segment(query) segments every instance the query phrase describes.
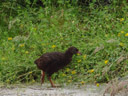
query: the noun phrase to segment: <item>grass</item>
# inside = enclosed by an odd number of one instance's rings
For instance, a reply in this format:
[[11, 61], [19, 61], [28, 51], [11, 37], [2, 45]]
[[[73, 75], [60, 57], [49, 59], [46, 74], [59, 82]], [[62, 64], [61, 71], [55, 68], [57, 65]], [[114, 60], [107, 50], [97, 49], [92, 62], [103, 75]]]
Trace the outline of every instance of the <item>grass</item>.
[[[0, 26], [1, 26], [0, 33], [0, 82], [8, 83], [29, 82], [35, 82], [40, 80], [40, 70], [38, 70], [33, 62], [41, 55], [46, 52], [59, 51], [64, 52], [68, 47], [73, 46], [77, 47], [83, 55], [74, 56], [72, 62], [64, 69], [56, 73], [52, 77], [59, 83], [63, 83], [69, 81], [66, 83], [76, 82], [80, 82], [78, 83], [84, 84], [84, 82], [107, 82], [116, 77], [127, 75], [128, 71], [128, 62], [127, 58], [128, 54], [128, 30], [127, 7], [117, 6], [112, 6], [110, 5], [103, 8], [89, 9], [87, 11], [83, 11], [82, 9], [77, 7], [63, 8], [62, 7], [58, 8], [51, 7], [41, 8], [36, 9], [32, 8], [25, 9], [19, 8], [15, 16], [15, 11], [11, 10], [9, 15], [5, 12], [4, 8], [2, 11], [5, 13], [1, 14], [0, 21], [1, 19]], [[122, 9], [119, 12], [118, 9]]]

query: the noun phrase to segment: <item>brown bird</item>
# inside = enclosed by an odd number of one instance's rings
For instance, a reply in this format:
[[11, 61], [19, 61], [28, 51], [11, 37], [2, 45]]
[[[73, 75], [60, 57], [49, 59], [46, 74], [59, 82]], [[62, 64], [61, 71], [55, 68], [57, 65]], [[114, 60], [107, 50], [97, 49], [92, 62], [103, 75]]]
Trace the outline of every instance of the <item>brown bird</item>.
[[73, 54], [81, 54], [78, 49], [74, 47], [71, 47], [67, 49], [66, 52], [62, 53], [60, 52], [56, 52], [46, 53], [44, 54], [34, 62], [41, 71], [42, 69], [41, 81], [41, 85], [44, 81], [45, 73], [46, 73], [48, 78], [50, 82], [52, 87], [56, 87], [55, 86], [52, 81], [51, 79], [51, 75], [55, 72], [59, 71], [58, 70], [63, 68], [72, 61], [72, 58]]

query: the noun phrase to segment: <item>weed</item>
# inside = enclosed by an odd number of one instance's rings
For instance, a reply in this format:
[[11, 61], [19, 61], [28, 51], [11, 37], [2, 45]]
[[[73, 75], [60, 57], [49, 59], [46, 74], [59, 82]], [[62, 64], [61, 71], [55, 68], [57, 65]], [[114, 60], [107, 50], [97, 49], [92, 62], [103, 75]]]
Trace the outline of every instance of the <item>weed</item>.
[[[103, 7], [94, 7], [95, 4], [91, 3], [90, 7], [84, 9], [79, 6], [65, 5], [67, 6], [62, 5], [57, 7], [48, 5], [43, 8], [31, 7], [24, 8], [23, 6], [18, 5], [19, 7], [16, 6], [16, 2], [13, 3], [9, 2], [1, 3], [0, 20], [0, 39], [0, 82], [13, 83], [20, 82], [39, 81], [40, 77], [40, 71], [35, 67], [34, 60], [43, 54], [47, 52], [58, 51], [64, 52], [68, 47], [73, 46], [77, 47], [81, 51], [82, 55], [74, 56], [72, 61], [70, 65], [68, 65], [65, 69], [61, 70], [53, 75], [53, 78], [57, 80], [57, 82], [63, 82], [67, 80], [69, 82], [81, 82], [82, 84], [86, 82], [95, 82], [93, 81], [102, 82], [106, 82], [117, 76], [123, 76], [127, 72], [128, 66], [128, 60], [124, 57], [127, 57], [128, 53], [128, 28], [127, 9], [126, 2], [121, 3], [107, 5]], [[121, 61], [118, 59], [122, 56], [126, 59], [121, 59]]]

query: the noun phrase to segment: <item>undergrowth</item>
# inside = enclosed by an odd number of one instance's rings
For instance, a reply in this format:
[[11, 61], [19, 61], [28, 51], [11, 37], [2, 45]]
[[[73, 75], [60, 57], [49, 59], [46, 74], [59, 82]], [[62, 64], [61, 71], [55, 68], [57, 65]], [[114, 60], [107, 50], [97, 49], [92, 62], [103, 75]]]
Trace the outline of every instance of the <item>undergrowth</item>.
[[8, 83], [25, 82], [33, 82], [38, 81], [39, 83], [40, 77], [40, 71], [34, 63], [34, 60], [46, 52], [50, 52], [57, 51], [63, 52], [72, 45], [78, 48], [83, 55], [79, 55], [73, 56], [73, 61], [66, 67], [53, 75], [52, 78], [58, 82], [69, 83], [73, 82], [77, 82], [83, 84], [87, 82], [107, 82], [116, 77], [124, 76], [128, 74], [128, 18], [127, 20], [128, 14], [127, 12], [128, 8], [126, 2], [119, 4], [115, 5], [111, 4], [99, 7], [95, 7], [92, 2], [84, 11], [84, 8], [79, 6], [71, 6], [66, 7], [60, 6], [57, 7], [53, 6], [45, 6], [44, 8], [40, 7], [23, 7], [19, 5], [15, 7], [15, 3], [9, 3], [9, 1], [1, 3], [0, 20], [0, 65], [0, 82]]

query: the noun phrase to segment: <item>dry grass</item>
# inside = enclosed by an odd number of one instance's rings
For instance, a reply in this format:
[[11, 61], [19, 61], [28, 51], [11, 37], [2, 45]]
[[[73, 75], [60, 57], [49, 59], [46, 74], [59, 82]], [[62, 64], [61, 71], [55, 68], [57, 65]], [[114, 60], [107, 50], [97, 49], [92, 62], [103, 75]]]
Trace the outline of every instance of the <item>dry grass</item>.
[[110, 96], [116, 96], [114, 95], [120, 94], [122, 96], [128, 96], [128, 80], [122, 81], [114, 80], [110, 82], [109, 81], [108, 85], [105, 90], [103, 96], [105, 96], [106, 93], [110, 93]]
[[93, 54], [94, 54], [103, 49], [104, 49], [104, 45], [99, 45], [101, 46], [97, 47], [96, 48], [93, 52]]

